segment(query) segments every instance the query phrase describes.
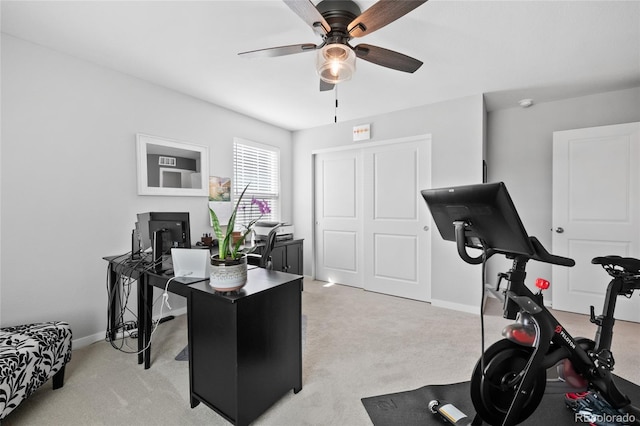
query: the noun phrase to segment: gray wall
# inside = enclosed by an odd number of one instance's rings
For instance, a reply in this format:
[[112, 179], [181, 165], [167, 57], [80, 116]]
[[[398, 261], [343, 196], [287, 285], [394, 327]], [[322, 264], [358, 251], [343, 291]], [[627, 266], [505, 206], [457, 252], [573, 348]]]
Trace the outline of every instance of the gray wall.
[[[439, 103], [350, 122], [345, 122], [294, 132], [293, 154], [295, 181], [293, 191], [295, 202], [293, 212], [296, 235], [305, 239], [304, 272], [308, 275], [312, 274], [313, 195], [313, 174], [312, 151], [355, 144], [352, 140], [352, 126], [371, 122], [372, 141], [381, 141], [426, 134], [432, 134], [432, 186], [437, 187], [481, 182], [482, 176], [483, 128], [484, 106], [482, 96], [478, 95], [447, 102]], [[432, 299], [434, 304], [466, 310], [474, 310], [480, 299], [480, 270], [476, 267], [464, 264], [458, 257], [453, 244], [442, 240], [436, 229], [432, 227]]]
[[[105, 288], [106, 266], [103, 256], [125, 253], [130, 249], [130, 236], [138, 211], [188, 211], [191, 215], [192, 236], [195, 242], [205, 232], [210, 232], [206, 197], [137, 196], [136, 132], [210, 146], [211, 175], [232, 176], [233, 136], [277, 146], [281, 149], [283, 218], [291, 221], [292, 177], [291, 132], [113, 71], [8, 36], [2, 35], [2, 97], [1, 219], [0, 324], [8, 325], [47, 320], [70, 321], [75, 339], [105, 337], [107, 296]], [[170, 304], [175, 309], [184, 309], [184, 302], [179, 298]]]
[[[7, 36], [2, 34], [1, 103], [2, 122], [0, 214], [0, 325], [57, 319], [70, 320], [76, 339], [89, 341], [104, 332], [107, 297], [105, 289], [106, 265], [101, 256], [126, 252], [137, 211], [190, 211], [193, 238], [210, 231], [205, 200], [195, 197], [166, 197], [138, 196], [136, 190], [135, 136], [138, 132], [210, 146], [211, 175], [232, 176], [232, 140], [236, 136], [277, 146], [281, 149], [283, 220], [295, 222], [296, 234], [305, 239], [305, 274], [311, 274], [312, 250], [312, 151], [351, 144], [352, 125], [371, 122], [374, 142], [424, 134], [432, 134], [432, 183], [434, 187], [480, 182], [485, 114], [481, 95], [426, 106], [370, 118], [291, 133], [256, 120], [119, 73]], [[550, 247], [551, 207], [551, 145], [552, 131], [634, 121], [640, 121], [640, 88], [535, 105], [527, 110], [516, 108], [492, 112], [486, 117], [488, 177], [490, 181], [505, 180], [529, 232]], [[432, 297], [437, 304], [463, 309], [476, 306], [480, 296], [478, 268], [461, 263], [452, 246], [432, 232]], [[550, 277], [550, 269], [543, 265], [531, 274]], [[170, 305], [179, 310], [185, 303], [173, 299]]]
[[[487, 149], [488, 177], [490, 181], [504, 181], [521, 216], [528, 233], [537, 237], [548, 250], [552, 251], [551, 241], [552, 235], [552, 148], [553, 132], [564, 130], [640, 121], [640, 88], [623, 90], [538, 104], [526, 109], [518, 107], [490, 112], [487, 119]], [[533, 261], [528, 268], [529, 282], [539, 276], [551, 280], [551, 266]], [[489, 267], [489, 277], [493, 279], [499, 270], [507, 270], [511, 262], [493, 258]], [[546, 297], [550, 301], [551, 292], [547, 292]]]

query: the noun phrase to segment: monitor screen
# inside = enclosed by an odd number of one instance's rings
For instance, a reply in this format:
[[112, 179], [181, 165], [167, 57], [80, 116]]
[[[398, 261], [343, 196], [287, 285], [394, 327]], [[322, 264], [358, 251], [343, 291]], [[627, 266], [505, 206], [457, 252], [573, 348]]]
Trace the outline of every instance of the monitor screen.
[[489, 248], [502, 253], [510, 253], [532, 255], [534, 251], [528, 236], [504, 183], [495, 183], [479, 184], [445, 188], [423, 190], [421, 193], [427, 204], [443, 239], [450, 241], [456, 241], [453, 221], [465, 221], [469, 226], [465, 234], [467, 246], [477, 248]]

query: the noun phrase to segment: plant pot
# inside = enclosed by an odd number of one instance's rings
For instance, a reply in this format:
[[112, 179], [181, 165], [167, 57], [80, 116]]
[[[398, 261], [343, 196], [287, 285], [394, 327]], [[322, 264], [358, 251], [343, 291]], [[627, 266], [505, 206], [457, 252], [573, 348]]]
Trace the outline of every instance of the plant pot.
[[218, 255], [211, 256], [211, 265], [210, 284], [216, 291], [225, 292], [240, 290], [246, 283], [247, 277], [247, 258], [245, 254], [239, 258], [234, 260], [230, 259], [219, 259]]
[[[242, 232], [238, 231], [234, 231], [233, 233], [232, 231], [232, 242], [234, 246], [238, 241], [240, 241], [242, 238]], [[241, 242], [244, 243], [244, 241]]]

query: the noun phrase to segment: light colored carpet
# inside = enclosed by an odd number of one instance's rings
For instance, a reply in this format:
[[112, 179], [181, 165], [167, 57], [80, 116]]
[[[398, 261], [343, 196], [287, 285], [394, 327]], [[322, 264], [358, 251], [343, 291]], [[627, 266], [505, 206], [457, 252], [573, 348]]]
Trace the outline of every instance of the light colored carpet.
[[[373, 293], [340, 285], [324, 287], [322, 282], [306, 280], [303, 295], [303, 313], [306, 317], [306, 333], [303, 351], [303, 390], [297, 394], [290, 392], [257, 420], [256, 425], [292, 426], [309, 425], [372, 425], [360, 398], [414, 389], [429, 384], [443, 384], [469, 380], [473, 368], [480, 354], [480, 316], [435, 307], [425, 303]], [[72, 360], [67, 368], [64, 388], [54, 391], [48, 382], [4, 420], [3, 426], [26, 425], [229, 425], [227, 421], [202, 404], [191, 410], [189, 403], [188, 363], [173, 360], [187, 343], [186, 314], [162, 324], [154, 335], [151, 369], [145, 370], [136, 361], [136, 356], [117, 351], [104, 341], [74, 351]], [[617, 322], [613, 351], [617, 361], [615, 373], [640, 385], [640, 368], [637, 355], [640, 351], [640, 324]], [[500, 331], [509, 321], [502, 318], [499, 303], [494, 300], [489, 303], [485, 323], [487, 345], [501, 338]], [[593, 337], [595, 329], [586, 316], [559, 312], [554, 312], [573, 336]]]

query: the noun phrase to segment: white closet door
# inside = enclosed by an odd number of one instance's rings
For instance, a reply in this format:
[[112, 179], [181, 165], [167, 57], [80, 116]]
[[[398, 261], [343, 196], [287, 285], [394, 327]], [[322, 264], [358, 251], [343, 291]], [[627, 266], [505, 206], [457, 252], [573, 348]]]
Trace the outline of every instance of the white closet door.
[[359, 148], [316, 154], [315, 167], [315, 227], [316, 279], [359, 287], [382, 293], [419, 300], [430, 300], [430, 258], [430, 215], [419, 191], [430, 187], [430, 138], [416, 138], [410, 141], [371, 144]]
[[[553, 254], [574, 258], [576, 265], [571, 268], [553, 266], [552, 297], [553, 308], [586, 314], [592, 304], [599, 315], [603, 304], [609, 276], [598, 266], [590, 264], [592, 257], [608, 255], [640, 257], [640, 151], [639, 147], [640, 123], [625, 124], [555, 132], [553, 142]], [[616, 319], [640, 322], [640, 297], [636, 294], [631, 300], [619, 296], [616, 309]]]
[[419, 191], [430, 187], [430, 152], [429, 145], [425, 140], [411, 143], [388, 145], [370, 148], [364, 151], [364, 206], [363, 210], [364, 226], [363, 238], [364, 242], [364, 289], [402, 297], [426, 301], [430, 299], [430, 232], [427, 227], [430, 222], [429, 213]]
[[360, 150], [349, 150], [316, 155], [315, 166], [315, 244], [316, 262], [315, 275], [318, 280], [360, 287], [363, 283], [362, 262], [362, 190], [361, 155]]

